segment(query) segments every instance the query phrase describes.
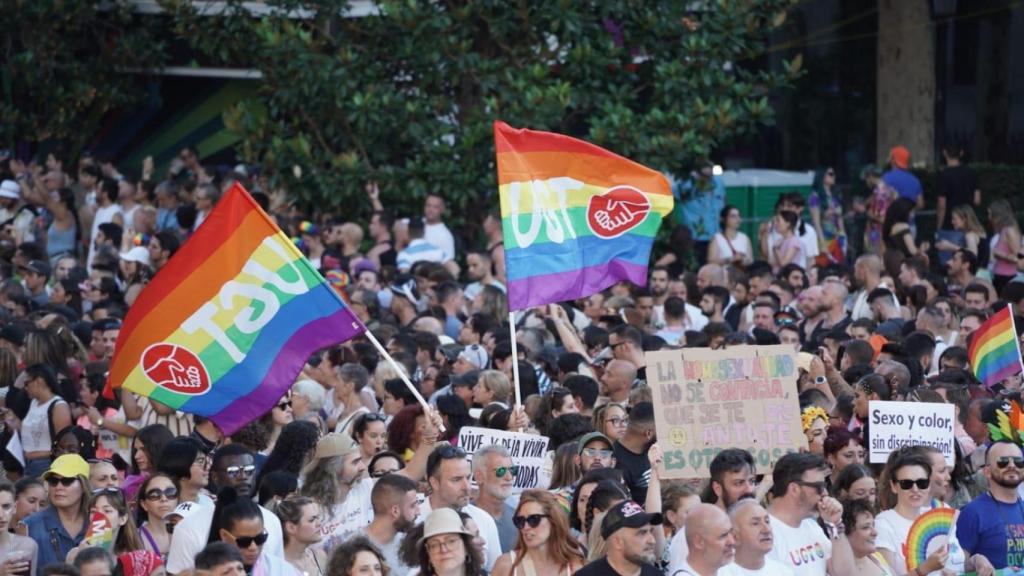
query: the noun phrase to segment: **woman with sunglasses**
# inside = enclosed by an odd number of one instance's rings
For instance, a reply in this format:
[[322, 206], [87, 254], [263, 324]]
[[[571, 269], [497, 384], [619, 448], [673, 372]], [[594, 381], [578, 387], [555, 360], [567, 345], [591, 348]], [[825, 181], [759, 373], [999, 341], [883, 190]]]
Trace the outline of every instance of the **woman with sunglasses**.
[[397, 453], [390, 451], [383, 451], [374, 455], [369, 461], [367, 467], [367, 471], [370, 477], [376, 479], [388, 474], [395, 473], [405, 468], [405, 461]]
[[541, 490], [528, 490], [523, 492], [513, 518], [518, 534], [514, 550], [500, 557], [491, 573], [495, 576], [525, 576], [530, 574], [561, 575], [569, 576], [584, 565], [584, 555], [581, 545], [570, 536], [568, 519], [552, 494]]
[[218, 495], [218, 505], [221, 509], [211, 528], [211, 541], [216, 534], [216, 540], [225, 542], [236, 547], [242, 555], [243, 563], [247, 574], [264, 574], [268, 576], [294, 576], [297, 572], [290, 564], [283, 559], [264, 552], [263, 548], [269, 537], [265, 528], [260, 507], [250, 499], [239, 497], [233, 489], [225, 488]]
[[179, 501], [179, 492], [172, 478], [166, 474], [157, 472], [145, 480], [138, 493], [137, 508], [143, 520], [139, 530], [145, 549], [160, 555], [162, 561], [166, 561], [172, 535], [168, 532], [164, 518], [174, 510]]
[[629, 422], [628, 415], [625, 410], [621, 405], [613, 403], [607, 403], [595, 409], [593, 415], [593, 420], [594, 430], [603, 433], [615, 443], [624, 435], [627, 426]]
[[265, 449], [259, 453], [265, 455], [269, 455], [273, 450], [284, 426], [294, 421], [291, 396], [290, 391], [276, 403], [269, 414], [266, 418], [270, 429], [270, 435]]
[[69, 405], [59, 394], [59, 386], [56, 373], [51, 367], [41, 364], [34, 364], [25, 369], [25, 391], [31, 400], [27, 413], [21, 422], [20, 435], [26, 463], [23, 474], [27, 477], [37, 478], [50, 467], [53, 442], [56, 438], [56, 432], [72, 425], [72, 417]]
[[35, 576], [37, 548], [35, 541], [30, 538], [14, 534], [9, 532], [16, 511], [15, 498], [15, 486], [6, 481], [0, 479], [0, 574], [7, 576]]
[[378, 413], [370, 413], [359, 416], [352, 427], [352, 437], [358, 445], [364, 461], [368, 462], [377, 453], [385, 449], [387, 437], [387, 428], [384, 416]]
[[73, 454], [58, 457], [43, 475], [43, 480], [49, 486], [48, 506], [23, 520], [21, 531], [36, 542], [39, 550], [38, 559], [38, 566], [63, 563], [70, 550], [81, 544], [87, 530], [89, 514], [88, 496], [92, 490], [88, 480], [89, 466], [79, 455]]
[[[102, 513], [110, 523], [113, 531], [111, 552], [117, 557], [123, 576], [150, 576], [157, 568], [162, 567], [163, 561], [159, 553], [146, 549], [123, 493], [119, 488], [109, 488], [95, 492], [90, 499], [90, 509], [93, 514]], [[72, 561], [79, 551], [87, 546], [82, 546], [78, 549], [72, 550], [68, 556], [68, 561]]]
[[[895, 506], [885, 510], [876, 516], [876, 525], [878, 533], [877, 544], [879, 551], [896, 576], [907, 575], [906, 560], [903, 550], [912, 524], [922, 513], [930, 509], [929, 504], [932, 468], [930, 459], [918, 453], [903, 449], [891, 453], [882, 475], [881, 487], [895, 497]], [[917, 570], [915, 576], [921, 576], [943, 568], [949, 554], [944, 546], [931, 554]]]

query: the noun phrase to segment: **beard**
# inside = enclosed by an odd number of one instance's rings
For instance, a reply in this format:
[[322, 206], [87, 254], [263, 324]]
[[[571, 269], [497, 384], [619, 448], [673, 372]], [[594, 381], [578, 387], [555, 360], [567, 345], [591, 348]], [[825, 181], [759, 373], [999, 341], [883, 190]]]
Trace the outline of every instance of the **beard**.
[[624, 558], [629, 562], [635, 565], [645, 565], [643, 564], [655, 565], [656, 559], [654, 552], [636, 552], [627, 549], [624, 553]]
[[395, 520], [394, 525], [394, 529], [399, 532], [407, 533], [416, 526], [415, 520], [408, 520], [403, 516]]
[[1007, 480], [1002, 477], [998, 477], [993, 474], [991, 478], [992, 482], [1002, 487], [1011, 489], [1015, 489], [1021, 484], [1023, 479], [1019, 472], [1015, 480]]

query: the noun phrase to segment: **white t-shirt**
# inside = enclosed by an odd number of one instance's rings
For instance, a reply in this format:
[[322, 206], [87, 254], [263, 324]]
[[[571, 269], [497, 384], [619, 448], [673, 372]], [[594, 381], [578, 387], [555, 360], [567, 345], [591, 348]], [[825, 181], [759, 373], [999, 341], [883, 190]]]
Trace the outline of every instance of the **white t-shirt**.
[[87, 263], [90, 268], [95, 254], [95, 239], [99, 231], [99, 226], [106, 223], [112, 222], [115, 215], [122, 213], [122, 208], [115, 203], [105, 207], [98, 207], [96, 211], [92, 225]]
[[749, 237], [744, 232], [738, 232], [736, 238], [731, 240], [727, 239], [721, 232], [715, 234], [713, 240], [719, 249], [719, 258], [731, 260], [737, 252], [743, 255], [752, 257], [753, 254]]
[[[493, 567], [501, 553], [500, 537], [493, 517], [485, 511], [469, 503], [463, 510], [474, 520], [477, 525], [481, 536], [486, 541], [486, 555], [484, 567], [488, 572], [492, 571]], [[429, 496], [420, 504], [420, 515], [417, 522], [423, 522], [432, 510]]]
[[455, 255], [454, 239], [451, 232], [443, 222], [439, 222], [435, 224], [426, 224], [424, 228], [424, 239], [431, 244], [441, 249], [444, 254], [444, 263], [454, 259]]
[[[188, 517], [184, 519], [175, 526], [166, 564], [167, 574], [177, 574], [195, 567], [195, 556], [206, 547], [215, 509], [213, 506], [201, 506]], [[264, 528], [268, 535], [268, 539], [263, 548], [263, 554], [280, 558], [284, 558], [282, 529], [280, 522], [276, 515], [261, 506]]]
[[718, 572], [718, 576], [792, 576], [793, 572], [791, 569], [775, 560], [765, 557], [765, 564], [761, 569], [755, 570], [750, 570], [733, 563], [721, 568]]
[[[875, 519], [875, 523], [878, 534], [876, 541], [877, 548], [890, 551], [894, 557], [891, 567], [895, 576], [902, 576], [908, 574], [905, 555], [903, 553], [903, 545], [906, 541], [914, 521], [905, 518], [897, 513], [895, 509], [890, 509], [878, 514]], [[928, 506], [921, 508], [921, 514], [932, 508]], [[935, 575], [940, 575], [942, 570], [929, 573]]]
[[826, 576], [827, 564], [832, 552], [832, 542], [813, 519], [804, 519], [796, 529], [790, 526], [770, 514], [770, 519], [774, 540], [774, 546], [768, 557], [777, 561], [790, 569], [795, 576]]
[[334, 548], [370, 524], [374, 520], [371, 496], [374, 480], [370, 478], [364, 478], [353, 485], [343, 502], [336, 504], [322, 523], [321, 532], [322, 540], [317, 546], [329, 553]]
[[669, 545], [669, 565], [668, 574], [672, 575], [686, 564], [686, 559], [688, 555], [688, 544], [685, 537], [685, 527], [681, 527], [671, 539]]

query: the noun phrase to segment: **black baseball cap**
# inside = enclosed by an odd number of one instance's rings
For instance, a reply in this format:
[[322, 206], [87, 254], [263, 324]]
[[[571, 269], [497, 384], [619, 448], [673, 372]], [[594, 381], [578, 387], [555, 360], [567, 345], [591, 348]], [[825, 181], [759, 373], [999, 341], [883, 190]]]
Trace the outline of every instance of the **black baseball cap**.
[[643, 507], [635, 502], [627, 500], [617, 504], [608, 510], [602, 522], [601, 529], [601, 536], [606, 539], [621, 528], [639, 528], [649, 525], [661, 525], [663, 521], [662, 513], [648, 513], [644, 511]]
[[20, 267], [23, 270], [27, 270], [48, 278], [51, 272], [51, 268], [49, 263], [41, 260], [32, 260]]

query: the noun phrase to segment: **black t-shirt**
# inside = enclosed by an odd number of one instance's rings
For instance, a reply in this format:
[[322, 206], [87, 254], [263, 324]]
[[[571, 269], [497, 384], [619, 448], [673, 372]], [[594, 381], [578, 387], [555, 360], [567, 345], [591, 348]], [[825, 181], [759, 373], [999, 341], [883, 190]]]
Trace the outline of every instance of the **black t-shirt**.
[[963, 165], [943, 169], [937, 176], [937, 196], [946, 197], [946, 211], [944, 221], [941, 228], [947, 230], [953, 229], [951, 218], [952, 209], [961, 205], [973, 205], [974, 197], [974, 191], [978, 189], [977, 177], [971, 169]]
[[[605, 556], [588, 564], [575, 573], [575, 576], [625, 576], [613, 569]], [[662, 572], [652, 565], [644, 564], [641, 568], [640, 576], [663, 576]]]
[[617, 442], [613, 445], [613, 453], [616, 460], [615, 468], [622, 471], [625, 484], [629, 488], [633, 501], [641, 504], [645, 503], [650, 477], [650, 463], [645, 450], [644, 454], [635, 454]]

